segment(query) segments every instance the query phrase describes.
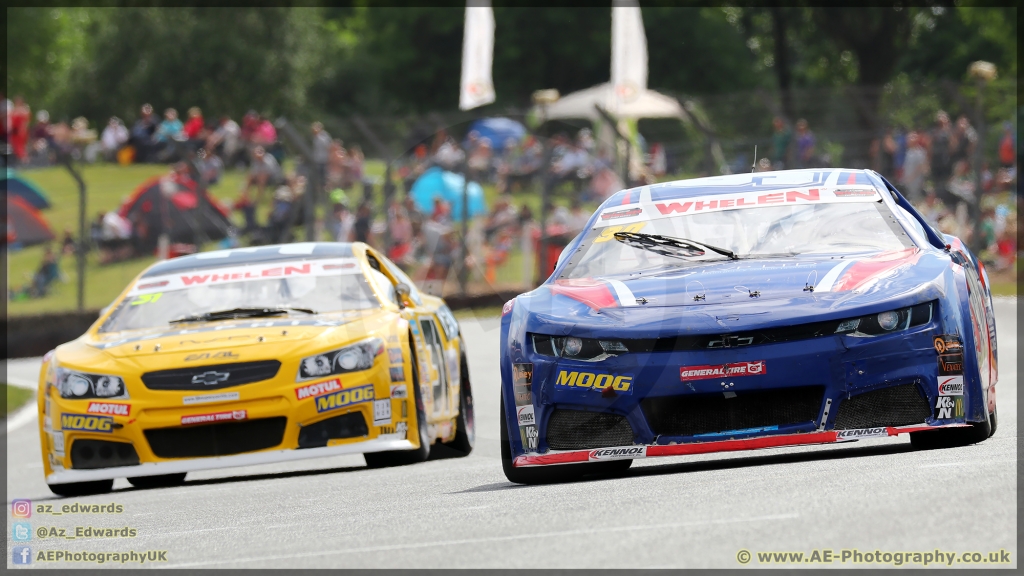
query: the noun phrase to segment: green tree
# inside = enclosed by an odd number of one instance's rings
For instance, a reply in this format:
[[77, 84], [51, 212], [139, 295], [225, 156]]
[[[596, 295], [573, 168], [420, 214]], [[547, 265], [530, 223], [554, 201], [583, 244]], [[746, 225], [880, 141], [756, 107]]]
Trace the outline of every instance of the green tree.
[[300, 110], [306, 105], [306, 93], [324, 63], [321, 48], [325, 35], [317, 9], [255, 8], [92, 8], [86, 34], [92, 39], [70, 75], [67, 101], [78, 112], [98, 121], [113, 113], [134, 117], [140, 104], [150, 101], [156, 108], [200, 106], [208, 116], [223, 113], [239, 116], [250, 108], [270, 115]]
[[80, 53], [85, 43], [85, 36], [80, 33], [82, 20], [88, 16], [84, 11], [76, 9], [56, 8], [7, 8], [7, 37], [8, 57], [1, 64], [9, 96], [22, 95], [35, 109], [50, 108], [57, 104], [66, 90], [67, 72], [70, 68], [76, 54]]

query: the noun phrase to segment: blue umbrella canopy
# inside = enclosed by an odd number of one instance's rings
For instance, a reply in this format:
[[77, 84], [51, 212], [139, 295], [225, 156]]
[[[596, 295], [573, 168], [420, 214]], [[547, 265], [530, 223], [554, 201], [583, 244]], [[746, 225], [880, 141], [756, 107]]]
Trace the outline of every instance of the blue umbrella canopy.
[[50, 203], [43, 192], [37, 187], [29, 181], [23, 178], [12, 170], [8, 169], [3, 177], [3, 189], [6, 197], [19, 197], [30, 205], [39, 210], [49, 208]]
[[[461, 222], [462, 218], [462, 202], [465, 180], [462, 175], [445, 171], [436, 166], [427, 170], [413, 185], [409, 193], [421, 212], [428, 215], [433, 212], [434, 198], [440, 198], [449, 203], [452, 208], [451, 215], [453, 220]], [[477, 182], [470, 182], [467, 190], [468, 200], [468, 209], [470, 217], [486, 214], [487, 210], [485, 205], [482, 187]]]
[[469, 132], [477, 132], [480, 139], [485, 138], [489, 139], [492, 149], [497, 150], [503, 149], [507, 140], [510, 138], [518, 142], [524, 137], [527, 131], [524, 125], [519, 122], [508, 118], [499, 117], [497, 118], [486, 118], [475, 121], [470, 125]]

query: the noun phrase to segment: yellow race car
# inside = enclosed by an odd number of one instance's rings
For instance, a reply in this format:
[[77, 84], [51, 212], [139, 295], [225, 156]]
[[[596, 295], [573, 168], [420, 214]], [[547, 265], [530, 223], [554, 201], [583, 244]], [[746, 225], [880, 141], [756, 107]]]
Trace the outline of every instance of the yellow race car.
[[364, 243], [299, 243], [200, 253], [155, 263], [134, 280], [83, 336], [48, 353], [41, 368], [38, 404], [43, 465], [49, 489], [60, 496], [109, 492], [115, 478], [125, 478], [137, 488], [182, 484], [187, 472], [362, 452], [371, 468], [426, 461], [433, 443], [441, 442], [467, 455], [475, 441], [472, 395], [465, 349], [456, 320], [442, 299], [421, 293], [399, 268]]

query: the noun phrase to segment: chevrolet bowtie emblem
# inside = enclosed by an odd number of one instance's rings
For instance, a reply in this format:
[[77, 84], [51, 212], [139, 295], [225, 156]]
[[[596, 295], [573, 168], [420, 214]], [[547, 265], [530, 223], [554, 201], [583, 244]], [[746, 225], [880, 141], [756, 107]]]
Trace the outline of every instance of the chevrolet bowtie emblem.
[[228, 379], [231, 373], [225, 372], [208, 371], [201, 374], [194, 375], [192, 378], [192, 383], [197, 384], [201, 383], [210, 386], [222, 382]]

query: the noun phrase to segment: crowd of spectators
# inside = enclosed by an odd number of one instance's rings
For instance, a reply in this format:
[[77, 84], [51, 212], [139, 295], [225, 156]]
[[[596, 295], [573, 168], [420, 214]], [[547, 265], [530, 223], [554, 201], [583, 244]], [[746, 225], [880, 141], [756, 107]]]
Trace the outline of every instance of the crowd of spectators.
[[[311, 193], [326, 210], [314, 224], [317, 235], [339, 241], [362, 241], [378, 247], [430, 290], [461, 263], [476, 267], [492, 285], [515, 251], [532, 258], [534, 267], [546, 259], [549, 269], [564, 246], [584, 227], [594, 205], [624, 186], [615, 165], [616, 150], [599, 142], [587, 127], [572, 135], [557, 133], [543, 142], [529, 133], [495, 142], [472, 129], [461, 142], [443, 129], [411, 145], [409, 153], [394, 162], [391, 173], [401, 192], [385, 193], [387, 204], [375, 212], [361, 149], [331, 136], [319, 121], [309, 126], [310, 159], [286, 163], [273, 122], [251, 110], [238, 122], [226, 115], [209, 122], [198, 107], [189, 108], [184, 122], [171, 107], [160, 116], [146, 103], [130, 125], [112, 116], [98, 135], [83, 118], [52, 124], [46, 111], [38, 111], [34, 125], [29, 107], [20, 97], [6, 104], [4, 133], [15, 161], [27, 165], [53, 163], [55, 151], [65, 149], [87, 161], [175, 163], [175, 171], [188, 159], [208, 185], [219, 181], [226, 167], [242, 171], [245, 176], [231, 207], [238, 212], [239, 227], [227, 241], [254, 244], [292, 241], [295, 227], [306, 223], [306, 199]], [[936, 228], [982, 247], [981, 256], [995, 270], [1013, 269], [1016, 256], [1016, 135], [1011, 123], [1002, 126], [997, 157], [983, 159], [980, 180], [972, 170], [978, 134], [965, 115], [953, 122], [946, 113], [938, 111], [933, 127], [911, 130], [890, 127], [870, 144], [871, 167], [893, 182]], [[486, 216], [471, 223], [464, 254], [459, 215], [440, 197], [429, 211], [423, 211], [409, 195], [414, 182], [432, 167], [466, 174], [471, 181], [493, 186], [498, 193]], [[791, 125], [775, 117], [768, 154], [758, 162], [756, 170], [827, 166], [831, 161], [804, 118]], [[653, 144], [630, 165], [630, 185], [654, 182], [666, 172], [666, 154], [661, 144]], [[131, 239], [131, 229], [121, 230], [99, 216], [93, 230], [98, 240], [106, 236]], [[525, 196], [544, 186], [553, 193], [538, 219]], [[548, 250], [541, 256], [540, 237], [548, 238]], [[544, 274], [540, 269], [526, 271], [529, 278]]]
[[980, 145], [978, 133], [966, 115], [960, 115], [954, 123], [945, 111], [937, 111], [933, 127], [908, 130], [889, 128], [871, 144], [873, 168], [899, 187], [901, 191], [936, 228], [943, 232], [955, 235], [980, 250], [979, 257], [996, 270], [1012, 269], [1016, 258], [1017, 167], [1016, 132], [1010, 121], [1001, 126], [995, 157], [982, 153], [980, 163], [980, 174], [976, 172], [976, 148]]
[[[911, 129], [890, 126], [870, 142], [870, 167], [894, 184], [934, 227], [942, 232], [954, 235], [980, 250], [979, 256], [996, 270], [1011, 270], [1015, 263], [1017, 250], [1016, 246], [1017, 176], [1016, 131], [1009, 121], [1002, 124], [995, 157], [982, 156], [980, 178], [975, 172], [975, 151], [979, 144], [977, 131], [966, 115], [959, 115], [954, 123], [946, 111], [936, 112], [934, 126]], [[775, 117], [769, 155], [759, 161], [757, 167], [759, 171], [828, 166], [830, 159], [816, 148], [815, 136], [804, 119], [797, 120], [794, 131], [781, 117]]]

